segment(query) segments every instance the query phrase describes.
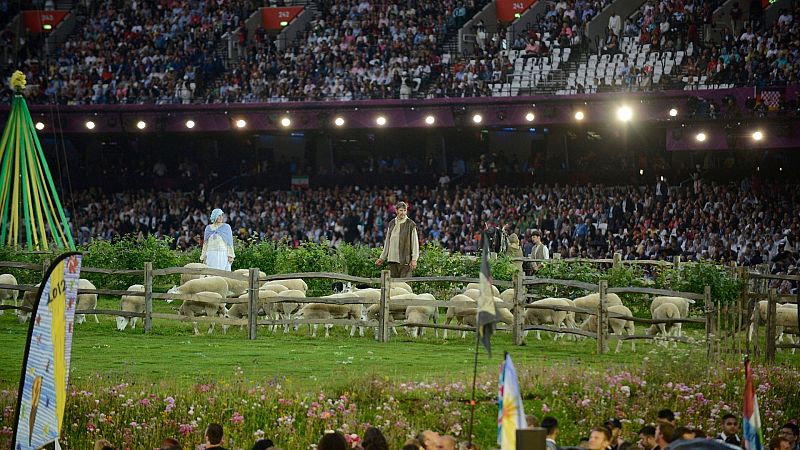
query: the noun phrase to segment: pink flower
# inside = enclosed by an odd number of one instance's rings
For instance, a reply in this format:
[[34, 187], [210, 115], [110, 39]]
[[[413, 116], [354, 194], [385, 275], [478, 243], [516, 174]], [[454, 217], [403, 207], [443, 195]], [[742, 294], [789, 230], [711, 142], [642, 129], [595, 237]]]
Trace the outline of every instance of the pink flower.
[[238, 411], [234, 411], [233, 415], [230, 420], [232, 424], [237, 424], [242, 423], [244, 422], [244, 418]]
[[174, 409], [175, 403], [175, 399], [171, 396], [167, 396], [164, 400], [167, 405], [166, 404], [165, 412], [169, 413], [170, 412]]
[[550, 412], [550, 408], [545, 404], [543, 404], [542, 407], [542, 412], [544, 413], [548, 413]]
[[190, 424], [180, 424], [179, 427], [179, 432], [182, 436], [186, 437], [194, 432], [194, 427]]

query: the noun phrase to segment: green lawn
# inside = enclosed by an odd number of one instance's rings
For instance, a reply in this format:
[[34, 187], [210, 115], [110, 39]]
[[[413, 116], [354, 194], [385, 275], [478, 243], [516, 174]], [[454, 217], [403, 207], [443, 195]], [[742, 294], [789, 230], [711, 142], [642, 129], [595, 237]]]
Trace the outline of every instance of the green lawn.
[[[360, 377], [374, 375], [396, 379], [467, 379], [470, 374], [475, 342], [471, 332], [465, 340], [452, 330], [448, 340], [434, 337], [429, 331], [424, 338], [413, 340], [402, 335], [393, 337], [389, 343], [378, 343], [372, 337], [372, 330], [367, 330], [365, 338], [349, 338], [342, 328], [334, 328], [331, 338], [311, 338], [305, 328], [288, 334], [282, 332], [272, 333], [262, 326], [257, 340], [251, 342], [238, 327], [231, 327], [225, 336], [220, 333], [193, 335], [190, 323], [174, 323], [164, 320], [154, 320], [153, 333], [145, 336], [140, 324], [136, 331], [116, 331], [114, 317], [101, 316], [99, 325], [89, 315], [87, 322], [75, 327], [72, 358], [73, 377], [82, 378], [98, 372], [122, 377], [153, 381], [168, 378], [191, 383], [198, 379], [231, 377], [238, 366], [254, 377], [286, 377], [290, 380], [314, 380], [322, 387], [334, 387]], [[479, 374], [494, 374], [505, 350], [509, 351], [519, 366], [550, 365], [557, 362], [569, 362], [600, 367], [610, 365], [634, 367], [642, 363], [642, 358], [657, 347], [647, 341], [637, 341], [637, 351], [633, 354], [627, 341], [619, 354], [595, 355], [595, 341], [590, 339], [554, 341], [546, 332], [540, 342], [530, 333], [525, 347], [512, 346], [509, 333], [500, 331], [492, 338], [493, 354], [491, 360], [481, 348], [479, 356]], [[0, 355], [0, 388], [17, 384], [28, 325], [20, 325], [14, 315], [8, 312], [0, 318], [0, 347], [5, 349]], [[700, 360], [705, 358], [705, 347], [682, 345]], [[173, 312], [179, 304], [158, 302], [155, 310], [161, 312]], [[784, 352], [779, 355], [780, 361], [798, 364], [800, 357]], [[118, 306], [117, 299], [101, 299], [99, 308], [113, 309]], [[699, 330], [690, 332], [700, 337]], [[644, 332], [640, 326], [636, 333]]]

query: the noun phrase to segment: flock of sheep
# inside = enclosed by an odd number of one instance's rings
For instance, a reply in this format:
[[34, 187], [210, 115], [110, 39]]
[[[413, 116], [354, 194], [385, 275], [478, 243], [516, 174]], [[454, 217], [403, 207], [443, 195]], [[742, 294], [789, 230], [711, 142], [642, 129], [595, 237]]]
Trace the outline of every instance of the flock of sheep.
[[[301, 279], [287, 279], [260, 283], [258, 294], [258, 313], [284, 322], [284, 332], [289, 332], [290, 322], [304, 319], [322, 322], [345, 320], [366, 322], [379, 319], [381, 290], [376, 288], [359, 289], [348, 286], [344, 292], [333, 293], [322, 298], [347, 300], [341, 303], [306, 303], [292, 299], [305, 298], [309, 286]], [[178, 310], [179, 314], [190, 319], [200, 316], [243, 319], [248, 317], [248, 282], [241, 280], [250, 273], [246, 268], [234, 272], [239, 278], [182, 274], [180, 285], [170, 289], [167, 293], [193, 296], [193, 300], [184, 300]], [[597, 315], [588, 313], [597, 310], [600, 299], [598, 292], [576, 298], [546, 298], [530, 302], [524, 314], [525, 325], [549, 325], [565, 331], [576, 329], [592, 332], [597, 331]], [[439, 307], [434, 304], [435, 296], [429, 293], [415, 293], [408, 283], [392, 282], [389, 297], [389, 324], [396, 335], [395, 325], [405, 323], [409, 335], [416, 338], [424, 332], [424, 328], [412, 324], [439, 323]], [[444, 325], [455, 324], [474, 327], [477, 315], [477, 302], [481, 292], [477, 283], [471, 283], [460, 293], [453, 296], [447, 308]], [[687, 318], [693, 300], [681, 297], [657, 296], [650, 303], [651, 318], [656, 321]], [[617, 294], [607, 293], [607, 302], [609, 331], [613, 335], [634, 335], [634, 321], [623, 318], [634, 316]], [[791, 343], [798, 332], [797, 304], [778, 305], [776, 319], [779, 342], [787, 336]], [[514, 288], [501, 292], [492, 285], [498, 318], [509, 327], [514, 326], [514, 317], [507, 306], [512, 304], [515, 295]], [[681, 323], [655, 323], [646, 332], [665, 342], [667, 337], [682, 337]], [[140, 295], [125, 295], [121, 297], [120, 311], [142, 314], [145, 309], [145, 298]], [[77, 310], [96, 309], [98, 294], [79, 294]], [[137, 318], [117, 316], [117, 330], [136, 327]], [[0, 300], [13, 299], [16, 306], [18, 293], [17, 289], [0, 289]], [[767, 301], [760, 301], [756, 310], [762, 323], [766, 322]], [[32, 306], [36, 292], [28, 291], [23, 296], [23, 306]], [[1, 274], [0, 284], [18, 284], [11, 274]], [[90, 281], [80, 278], [79, 289], [96, 289]], [[351, 325], [350, 336], [358, 329], [360, 336], [364, 336], [364, 326]], [[136, 283], [127, 289], [133, 292], [144, 292], [144, 286]], [[316, 336], [318, 324], [308, 324], [311, 335]], [[19, 312], [19, 318], [22, 323], [28, 319], [29, 313]], [[191, 263], [186, 268], [206, 268], [205, 264]], [[327, 338], [334, 323], [324, 323]], [[75, 323], [82, 323], [86, 318], [79, 314]], [[406, 306], [417, 301], [425, 306]], [[208, 332], [213, 332], [215, 323], [211, 321]], [[621, 339], [616, 346], [617, 353], [622, 343]], [[198, 334], [197, 321], [193, 331]], [[542, 339], [538, 329], [535, 337]], [[365, 301], [369, 307], [355, 301]], [[446, 328], [442, 337], [448, 338]], [[259, 277], [264, 278], [265, 274], [260, 272]]]

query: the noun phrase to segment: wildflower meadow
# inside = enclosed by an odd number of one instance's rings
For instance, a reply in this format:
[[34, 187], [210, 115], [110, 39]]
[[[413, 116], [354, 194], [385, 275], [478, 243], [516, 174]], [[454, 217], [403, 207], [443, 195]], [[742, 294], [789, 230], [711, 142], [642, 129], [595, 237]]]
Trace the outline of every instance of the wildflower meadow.
[[[100, 437], [108, 439], [122, 449], [154, 449], [165, 436], [178, 437], [186, 449], [200, 446], [207, 423], [220, 422], [225, 428], [227, 448], [247, 450], [257, 438], [268, 437], [284, 449], [310, 449], [326, 429], [339, 429], [354, 446], [369, 425], [382, 428], [392, 448], [399, 448], [406, 439], [427, 428], [466, 439], [469, 416], [470, 380], [443, 376], [421, 380], [371, 376], [350, 379], [328, 389], [324, 381], [309, 384], [277, 376], [270, 378], [254, 377], [238, 366], [228, 376], [185, 384], [167, 380], [152, 382], [106, 376], [100, 373], [72, 380], [63, 433], [63, 448], [87, 449]], [[641, 363], [601, 367], [570, 362], [523, 363], [518, 369], [526, 413], [538, 416], [552, 415], [559, 419], [562, 430], [560, 441], [573, 444], [593, 426], [612, 416], [622, 419], [625, 437], [631, 441], [642, 424], [654, 421], [658, 409], [668, 407], [676, 411], [679, 424], [716, 432], [720, 417], [727, 412], [740, 414], [743, 388], [743, 367], [737, 362], [709, 363], [684, 350], [656, 350], [643, 354]], [[765, 436], [773, 436], [783, 422], [800, 418], [800, 373], [794, 366], [754, 368]], [[495, 439], [497, 378], [485, 372], [478, 378], [475, 435], [479, 448], [493, 448]], [[3, 410], [0, 448], [10, 448], [16, 393], [15, 389], [5, 389], [0, 398]]]

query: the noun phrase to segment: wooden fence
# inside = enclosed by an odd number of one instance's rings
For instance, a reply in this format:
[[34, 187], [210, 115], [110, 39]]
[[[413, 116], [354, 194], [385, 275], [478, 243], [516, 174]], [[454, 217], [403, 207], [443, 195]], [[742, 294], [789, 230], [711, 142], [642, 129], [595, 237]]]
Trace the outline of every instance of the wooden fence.
[[[794, 282], [800, 287], [800, 275], [785, 275], [769, 274], [767, 265], [762, 265], [755, 270], [744, 272], [748, 280], [745, 289], [745, 295], [748, 300], [746, 304], [747, 309], [743, 326], [747, 332], [747, 349], [758, 357], [763, 353], [764, 359], [768, 362], [774, 362], [777, 349], [795, 349], [800, 348], [800, 336], [797, 329], [792, 330], [795, 334], [796, 343], [789, 343], [777, 342], [779, 325], [776, 320], [778, 304], [792, 304], [797, 305], [795, 327], [800, 321], [800, 288], [796, 294], [788, 295], [780, 295], [775, 287], [771, 287], [771, 283], [780, 283], [785, 281]], [[759, 303], [766, 300], [766, 317], [761, 317], [761, 309]], [[761, 328], [762, 324], [764, 328], [764, 345], [762, 350]]]
[[[382, 272], [380, 278], [365, 278], [336, 273], [293, 273], [259, 277], [258, 269], [249, 269], [247, 276], [211, 268], [195, 269], [180, 267], [153, 270], [151, 263], [145, 263], [143, 270], [115, 270], [84, 267], [81, 272], [142, 277], [145, 292], [106, 289], [78, 290], [82, 293], [117, 296], [144, 296], [146, 310], [142, 313], [126, 312], [118, 310], [78, 310], [76, 314], [98, 314], [143, 319], [145, 333], [152, 332], [153, 318], [176, 321], [246, 326], [248, 339], [256, 339], [259, 326], [318, 324], [376, 327], [376, 338], [384, 343], [390, 339], [390, 306], [434, 306], [438, 308], [463, 307], [462, 303], [448, 301], [412, 300], [391, 300], [389, 288], [393, 280], [414, 283], [426, 282], [477, 283], [479, 279], [464, 277], [420, 277], [391, 279], [387, 271]], [[495, 280], [493, 285], [503, 288], [513, 287], [516, 294], [510, 303], [500, 302], [495, 306], [508, 309], [514, 317], [514, 324], [510, 329], [515, 346], [524, 344], [525, 331], [535, 330], [574, 334], [597, 339], [597, 353], [608, 352], [608, 318], [619, 318], [645, 324], [662, 323], [695, 323], [704, 324], [709, 357], [718, 354], [720, 349], [719, 310], [711, 300], [709, 287], [701, 294], [635, 287], [609, 288], [604, 280], [597, 284], [566, 280], [540, 278], [517, 273], [512, 281]], [[209, 303], [248, 304], [247, 312], [258, 311], [259, 304], [277, 305], [284, 302], [301, 303], [349, 304], [380, 305], [378, 320], [314, 319], [261, 319], [255, 314], [248, 314], [247, 320], [213, 317], [187, 317], [182, 315], [153, 312], [153, 300], [198, 300], [196, 296], [153, 292], [154, 278], [176, 274], [202, 275], [216, 275], [248, 283], [247, 298], [229, 298], [221, 300], [200, 300]], [[608, 293], [662, 295], [679, 296], [703, 302], [703, 316], [658, 321], [621, 315], [608, 311], [607, 297]], [[291, 278], [339, 280], [380, 287], [380, 299], [309, 297], [302, 298], [288, 297], [258, 298], [258, 290], [261, 283]], [[576, 288], [599, 293], [600, 301], [596, 311], [581, 308], [532, 305], [529, 301], [537, 297], [526, 292], [530, 286], [553, 285]], [[594, 331], [539, 325], [524, 325], [525, 311], [531, 307], [598, 315], [598, 329]], [[404, 322], [392, 325], [400, 327], [419, 327], [463, 331], [476, 331], [472, 326]], [[17, 262], [0, 262], [0, 268], [12, 268], [39, 271], [44, 271], [47, 267]], [[616, 336], [617, 340], [656, 339], [653, 335], [638, 334], [631, 336]], [[24, 291], [36, 291], [36, 287], [28, 285], [0, 285], [0, 288], [14, 288]], [[666, 337], [667, 340], [689, 342], [688, 338]], [[0, 309], [15, 309], [9, 305], [2, 305]]]

